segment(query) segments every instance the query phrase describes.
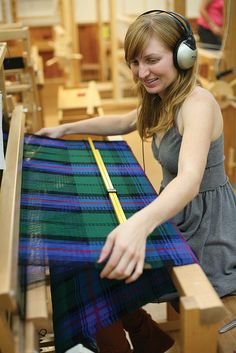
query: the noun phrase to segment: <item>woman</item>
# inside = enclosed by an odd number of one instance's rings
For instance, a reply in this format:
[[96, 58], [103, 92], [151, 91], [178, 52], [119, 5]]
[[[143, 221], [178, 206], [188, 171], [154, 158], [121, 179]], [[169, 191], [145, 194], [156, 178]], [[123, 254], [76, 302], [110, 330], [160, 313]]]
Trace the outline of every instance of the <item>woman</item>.
[[202, 46], [211, 49], [220, 49], [222, 40], [223, 31], [224, 9], [224, 0], [202, 0], [200, 3], [200, 15], [198, 19], [198, 29], [199, 39]]
[[[128, 133], [137, 129], [142, 139], [153, 137], [152, 147], [154, 155], [163, 168], [163, 180], [158, 198], [117, 227], [109, 235], [98, 260], [99, 264], [109, 258], [101, 273], [101, 278], [124, 280], [128, 283], [136, 280], [143, 272], [146, 239], [153, 230], [168, 219], [173, 219], [199, 259], [202, 266], [219, 295], [222, 296], [236, 292], [236, 244], [235, 240], [236, 218], [236, 199], [224, 170], [223, 141], [223, 122], [220, 109], [212, 94], [197, 85], [196, 78], [197, 64], [194, 39], [188, 22], [179, 15], [156, 10], [140, 15], [129, 28], [125, 40], [125, 56], [136, 83], [141, 103], [138, 108], [122, 116], [99, 117], [40, 130], [37, 134], [57, 138], [70, 133], [81, 134], [115, 135]], [[129, 332], [135, 353], [163, 353], [173, 344], [173, 340], [160, 330], [147, 314], [141, 308], [110, 327], [99, 332], [97, 338], [98, 345], [101, 353], [127, 353], [132, 351], [124, 335], [123, 327]]]

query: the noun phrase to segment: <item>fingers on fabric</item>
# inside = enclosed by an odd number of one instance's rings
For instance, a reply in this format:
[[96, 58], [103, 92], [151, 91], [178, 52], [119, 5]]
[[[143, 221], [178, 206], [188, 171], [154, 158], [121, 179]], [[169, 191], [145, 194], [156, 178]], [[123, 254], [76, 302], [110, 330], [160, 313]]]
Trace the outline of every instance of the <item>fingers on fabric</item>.
[[131, 283], [135, 281], [142, 275], [144, 266], [144, 257], [137, 265], [134, 272], [132, 274], [125, 282], [127, 284]]
[[35, 135], [40, 135], [38, 136], [44, 135], [44, 129], [40, 129], [39, 131], [35, 132]]
[[[105, 277], [110, 278], [109, 276], [111, 273], [117, 266], [120, 260], [122, 255], [122, 251], [118, 250], [117, 247], [114, 247], [110, 258], [102, 271], [100, 275], [102, 279], [103, 278]], [[112, 278], [114, 278], [113, 276]]]
[[136, 260], [130, 260], [127, 264], [127, 260], [123, 258], [121, 258], [121, 259], [117, 265], [112, 269], [110, 273], [108, 273], [106, 277], [110, 279], [114, 279], [121, 280], [126, 278], [130, 276], [133, 272], [135, 268], [136, 264]]
[[110, 234], [107, 238], [107, 239], [100, 254], [99, 258], [97, 262], [100, 263], [101, 263], [106, 260], [110, 253], [111, 253], [114, 243], [114, 237]]
[[42, 136], [52, 137], [52, 131], [44, 128], [42, 129], [41, 129], [35, 133], [35, 135]]
[[143, 266], [144, 260], [143, 255], [141, 255], [139, 251], [138, 253], [127, 248], [115, 247], [111, 256], [108, 262], [101, 273], [101, 277], [103, 278], [105, 277], [109, 279], [116, 279], [120, 280], [124, 279], [131, 278], [131, 282], [138, 278], [141, 274], [143, 270]]
[[58, 127], [53, 127], [51, 128], [43, 128], [36, 132], [35, 135], [41, 136], [45, 136], [51, 138], [59, 138], [63, 135], [61, 129]]

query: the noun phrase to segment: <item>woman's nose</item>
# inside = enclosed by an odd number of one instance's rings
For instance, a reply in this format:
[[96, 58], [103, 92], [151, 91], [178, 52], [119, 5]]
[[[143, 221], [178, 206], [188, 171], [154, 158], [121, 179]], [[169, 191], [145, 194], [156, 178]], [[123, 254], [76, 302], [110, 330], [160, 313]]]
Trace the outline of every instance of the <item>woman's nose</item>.
[[149, 71], [147, 65], [143, 64], [139, 64], [138, 72], [138, 76], [141, 78], [142, 78], [146, 77], [149, 73]]

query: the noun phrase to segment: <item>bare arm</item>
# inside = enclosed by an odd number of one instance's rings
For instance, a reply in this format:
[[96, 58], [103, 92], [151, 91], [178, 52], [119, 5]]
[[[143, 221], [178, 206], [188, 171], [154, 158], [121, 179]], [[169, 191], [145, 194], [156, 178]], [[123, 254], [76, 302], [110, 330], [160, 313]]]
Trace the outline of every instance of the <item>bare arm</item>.
[[212, 32], [216, 35], [221, 36], [222, 34], [222, 28], [217, 25], [210, 17], [208, 14], [207, 8], [212, 1], [213, 0], [202, 0], [200, 4], [200, 6], [199, 11], [201, 15], [205, 20], [208, 24]]
[[[179, 158], [178, 173], [177, 175], [162, 192], [156, 200], [131, 217], [109, 234], [108, 238], [99, 260], [101, 262], [111, 253], [110, 259], [101, 273], [102, 277], [121, 279], [128, 278], [125, 282], [129, 283], [137, 279], [143, 270], [145, 251], [146, 239], [151, 232], [158, 226], [178, 213], [198, 194], [207, 159], [210, 144], [213, 139], [220, 134], [222, 129], [221, 116], [215, 101], [210, 95], [201, 92], [199, 96], [196, 95], [185, 104], [181, 111], [183, 126], [183, 136]], [[217, 124], [215, 117], [217, 115]]]
[[72, 123], [68, 123], [60, 125], [50, 128], [44, 128], [38, 131], [35, 135], [44, 135], [49, 137], [58, 138], [64, 135], [71, 134], [85, 134], [100, 135], [102, 136], [126, 134], [135, 130], [136, 128], [137, 110], [134, 110], [126, 114], [118, 116], [101, 116], [83, 120]]
[[155, 201], [142, 211], [145, 212], [151, 212], [150, 219], [154, 219], [153, 226], [151, 226], [151, 231], [157, 226], [171, 218], [179, 212], [198, 194], [206, 164], [210, 143], [215, 136], [217, 131], [222, 129], [221, 125], [216, 130], [215, 123], [215, 106], [214, 99], [209, 99], [209, 96], [205, 97], [198, 97], [194, 96], [194, 101], [190, 100], [181, 110], [183, 126], [183, 135], [179, 157], [178, 166], [178, 174], [167, 186]]

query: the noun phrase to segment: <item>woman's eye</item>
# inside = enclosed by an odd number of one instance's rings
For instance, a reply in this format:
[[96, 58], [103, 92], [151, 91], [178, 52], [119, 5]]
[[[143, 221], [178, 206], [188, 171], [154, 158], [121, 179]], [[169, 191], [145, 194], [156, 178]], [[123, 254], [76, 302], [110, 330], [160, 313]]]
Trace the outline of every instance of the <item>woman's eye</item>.
[[148, 59], [147, 58], [147, 63], [150, 64], [154, 64], [158, 62], [158, 59], [154, 58], [156, 59], [150, 59], [152, 58]]

